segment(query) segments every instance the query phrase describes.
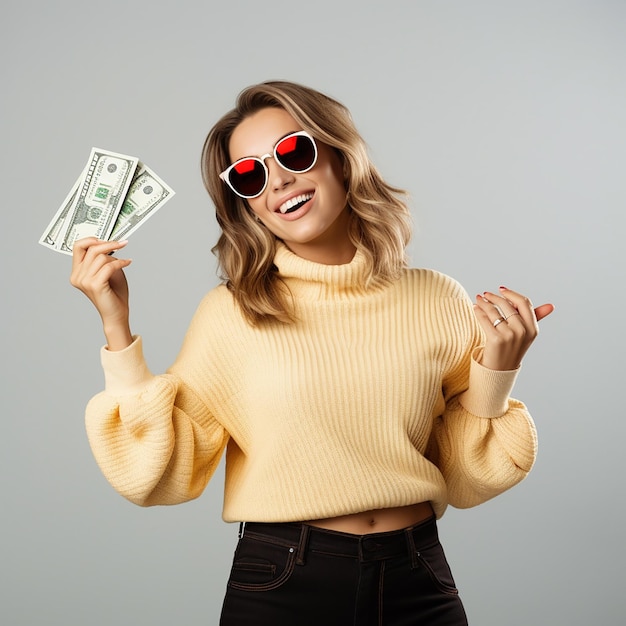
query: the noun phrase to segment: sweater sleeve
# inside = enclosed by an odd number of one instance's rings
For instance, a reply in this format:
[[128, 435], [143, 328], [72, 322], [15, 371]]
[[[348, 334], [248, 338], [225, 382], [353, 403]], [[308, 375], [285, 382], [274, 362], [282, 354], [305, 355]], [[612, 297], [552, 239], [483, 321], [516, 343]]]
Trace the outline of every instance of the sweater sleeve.
[[101, 359], [105, 375], [105, 390], [91, 399], [86, 410], [86, 426], [89, 442], [97, 462], [105, 476], [114, 488], [131, 502], [143, 506], [178, 503], [195, 498], [200, 495], [217, 466], [228, 439], [228, 434], [211, 413], [207, 406], [181, 376], [172, 373], [156, 376], [151, 374], [144, 360], [141, 338], [137, 337], [126, 350], [115, 352], [102, 348]]
[[475, 317], [470, 300], [464, 291], [453, 299], [454, 332], [456, 345], [450, 367], [444, 374], [443, 387], [445, 410], [435, 419], [429, 456], [442, 472], [448, 488], [448, 500], [451, 505], [460, 508], [468, 508], [484, 502], [511, 488], [525, 478], [533, 466], [537, 450], [536, 430], [532, 419], [524, 404], [509, 396], [519, 371], [493, 371], [478, 364], [484, 335]]

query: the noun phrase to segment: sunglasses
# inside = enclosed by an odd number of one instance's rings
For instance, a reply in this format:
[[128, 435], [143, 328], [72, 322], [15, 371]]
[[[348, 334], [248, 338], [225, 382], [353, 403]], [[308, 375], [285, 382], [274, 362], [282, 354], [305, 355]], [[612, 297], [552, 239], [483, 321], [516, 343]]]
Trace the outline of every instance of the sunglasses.
[[275, 160], [284, 170], [294, 173], [303, 173], [312, 169], [316, 162], [318, 153], [315, 141], [306, 131], [298, 131], [281, 138], [274, 147], [272, 153], [265, 154], [260, 157], [245, 157], [235, 162], [218, 176], [239, 196], [246, 199], [254, 198], [262, 194], [268, 184], [269, 172], [264, 160], [273, 156]]

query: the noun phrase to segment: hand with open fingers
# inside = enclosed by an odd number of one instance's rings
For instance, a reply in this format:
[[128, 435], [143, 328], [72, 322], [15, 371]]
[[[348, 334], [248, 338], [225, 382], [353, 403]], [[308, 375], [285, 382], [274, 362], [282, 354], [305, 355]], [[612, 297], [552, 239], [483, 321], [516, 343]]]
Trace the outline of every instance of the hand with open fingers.
[[[72, 285], [84, 293], [92, 302], [100, 314], [108, 338], [110, 333], [117, 336], [130, 337], [129, 322], [129, 297], [128, 286], [123, 269], [131, 264], [131, 259], [123, 259], [112, 256], [112, 253], [123, 248], [127, 242], [109, 241], [103, 241], [94, 237], [90, 237], [75, 241], [73, 248], [73, 260], [70, 281]], [[123, 343], [128, 343], [125, 338]]]
[[550, 314], [554, 309], [553, 304], [544, 304], [535, 308], [528, 298], [505, 287], [499, 287], [499, 293], [485, 292], [477, 296], [474, 308], [476, 316], [487, 338], [480, 363], [485, 367], [495, 370], [504, 371], [517, 369], [528, 349], [539, 333], [538, 321]]

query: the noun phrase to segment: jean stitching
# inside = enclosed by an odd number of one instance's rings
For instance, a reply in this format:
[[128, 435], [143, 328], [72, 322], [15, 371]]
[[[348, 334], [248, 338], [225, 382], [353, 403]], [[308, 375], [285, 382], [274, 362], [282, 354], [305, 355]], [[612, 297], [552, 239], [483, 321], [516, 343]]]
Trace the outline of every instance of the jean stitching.
[[416, 554], [418, 559], [426, 570], [434, 584], [444, 593], [451, 595], [458, 595], [458, 588], [450, 586], [442, 582], [437, 575], [432, 567], [419, 551]]
[[384, 579], [385, 565], [385, 561], [382, 560], [379, 573], [379, 579], [378, 602], [378, 626], [383, 626], [383, 589]]
[[289, 579], [295, 567], [295, 552], [291, 551], [288, 556], [287, 562], [283, 571], [276, 579], [269, 583], [254, 584], [248, 583], [241, 583], [231, 580], [227, 584], [235, 589], [252, 592], [256, 591], [260, 592], [265, 591], [270, 591], [276, 589]]
[[269, 574], [275, 575], [276, 571], [276, 566], [272, 564], [266, 563], [259, 563], [251, 561], [238, 560], [233, 563], [233, 570], [241, 571], [271, 573]]
[[361, 586], [361, 581], [363, 568], [359, 566], [359, 576], [357, 585], [356, 590], [357, 588], [357, 601], [354, 602], [353, 626], [359, 626], [357, 621], [359, 613], [360, 606], [359, 605], [358, 598], [360, 594]]
[[294, 548], [298, 545], [291, 541], [285, 540], [267, 535], [263, 535], [252, 532], [246, 532], [244, 535], [244, 539], [251, 539], [274, 545], [278, 545], [284, 547], [290, 548]]
[[306, 525], [302, 525], [302, 528], [300, 538], [297, 549], [297, 553], [296, 564], [301, 566], [305, 564], [305, 557], [307, 549], [308, 540], [310, 527]]
[[411, 558], [411, 569], [417, 569], [418, 565], [416, 554], [417, 552], [415, 545], [414, 538], [411, 532], [408, 530], [405, 534], [408, 546], [408, 551]]

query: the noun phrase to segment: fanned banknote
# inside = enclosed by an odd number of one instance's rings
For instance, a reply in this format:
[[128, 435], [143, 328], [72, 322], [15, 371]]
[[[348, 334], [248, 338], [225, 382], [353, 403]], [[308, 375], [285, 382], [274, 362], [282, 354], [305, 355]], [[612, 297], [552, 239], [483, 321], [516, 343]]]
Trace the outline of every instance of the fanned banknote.
[[109, 239], [114, 240], [122, 240], [126, 238], [136, 230], [174, 195], [174, 191], [148, 167], [140, 163], [136, 174], [132, 182]]
[[75, 183], [50, 223], [40, 238], [39, 243], [53, 250], [56, 249], [56, 243], [59, 238], [60, 233], [63, 228], [68, 213], [77, 193], [80, 183], [85, 173], [84, 171]]
[[137, 158], [93, 147], [86, 166], [39, 240], [45, 247], [71, 256], [74, 242], [85, 237], [94, 236], [104, 240], [111, 239], [120, 240], [129, 236], [176, 193], [147, 166], [140, 164]]

